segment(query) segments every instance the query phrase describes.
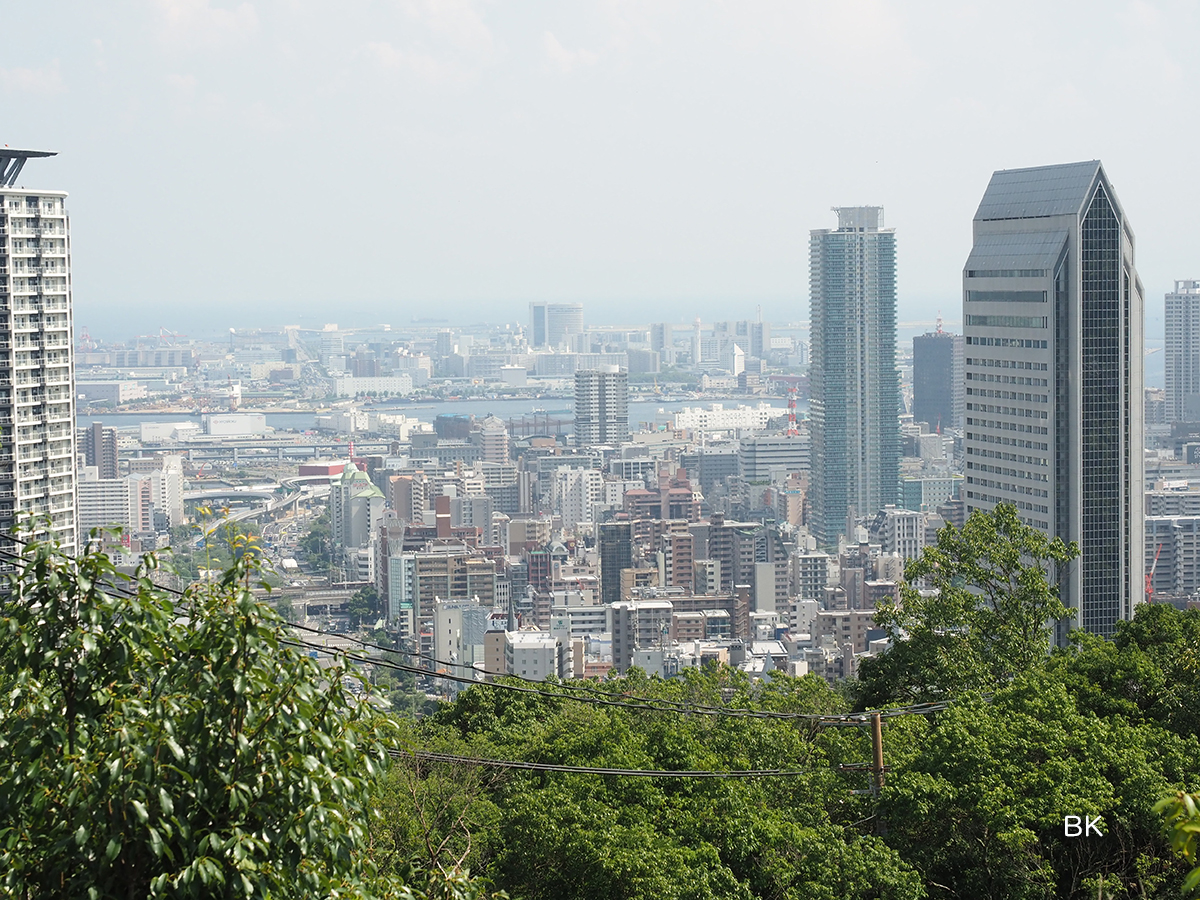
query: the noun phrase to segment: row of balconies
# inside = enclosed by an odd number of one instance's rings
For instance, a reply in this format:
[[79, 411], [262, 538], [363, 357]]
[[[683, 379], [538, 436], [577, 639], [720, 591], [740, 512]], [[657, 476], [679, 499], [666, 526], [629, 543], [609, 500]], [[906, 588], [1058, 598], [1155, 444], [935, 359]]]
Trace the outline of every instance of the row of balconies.
[[53, 241], [35, 244], [14, 241], [8, 252], [14, 256], [42, 256], [46, 255], [57, 256], [66, 256], [65, 242]]
[[67, 232], [64, 223], [37, 226], [22, 223], [18, 220], [10, 220], [9, 233], [18, 236], [33, 236], [37, 237], [48, 236], [52, 237], [65, 236]]

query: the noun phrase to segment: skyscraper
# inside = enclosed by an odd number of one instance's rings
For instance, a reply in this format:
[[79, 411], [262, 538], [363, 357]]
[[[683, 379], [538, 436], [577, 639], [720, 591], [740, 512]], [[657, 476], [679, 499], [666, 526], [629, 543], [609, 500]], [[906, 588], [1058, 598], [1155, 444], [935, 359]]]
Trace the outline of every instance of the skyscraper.
[[1167, 417], [1168, 421], [1200, 421], [1200, 281], [1196, 280], [1175, 281], [1175, 290], [1165, 296], [1165, 376]]
[[116, 479], [119, 475], [117, 433], [116, 427], [107, 427], [98, 422], [85, 429], [79, 429], [77, 433], [77, 442], [85, 465], [98, 467], [97, 477], [101, 479]]
[[30, 513], [38, 521], [37, 534], [57, 537], [69, 553], [75, 548], [75, 444], [69, 220], [65, 208], [66, 192], [16, 188], [16, 179], [28, 159], [56, 155], [50, 152], [0, 148], [0, 395], [0, 531], [8, 531], [19, 513]]
[[620, 600], [620, 575], [621, 571], [632, 567], [632, 527], [629, 521], [601, 523], [598, 528], [598, 551], [600, 566], [601, 602], [605, 604], [615, 603]]
[[913, 338], [913, 421], [927, 423], [936, 430], [962, 427], [964, 412], [964, 337], [940, 330], [940, 318], [938, 329]]
[[583, 305], [579, 303], [555, 303], [533, 302], [529, 304], [530, 310], [531, 328], [529, 342], [531, 347], [556, 349], [568, 343], [570, 335], [583, 333]]
[[[994, 172], [973, 221], [974, 244], [964, 270], [964, 310], [966, 389], [966, 510], [989, 510], [1002, 501], [1016, 506], [1022, 520], [1049, 535], [1080, 543], [1080, 558], [1058, 574], [1062, 601], [1077, 612], [1078, 624], [1094, 633], [1111, 636], [1118, 621], [1129, 618], [1141, 596], [1143, 576], [1143, 290], [1134, 266], [1134, 235], [1099, 161]], [[1059, 623], [1057, 641], [1065, 642], [1069, 623]]]
[[617, 366], [603, 366], [598, 369], [577, 371], [575, 377], [575, 441], [577, 446], [596, 444], [618, 444], [629, 440], [628, 395], [628, 373]]
[[812, 231], [810, 243], [812, 496], [813, 533], [823, 545], [832, 545], [845, 527], [849, 513], [867, 516], [899, 500], [899, 463], [901, 452], [899, 421], [900, 395], [896, 359], [895, 231], [883, 228], [882, 207], [836, 208], [838, 229]]

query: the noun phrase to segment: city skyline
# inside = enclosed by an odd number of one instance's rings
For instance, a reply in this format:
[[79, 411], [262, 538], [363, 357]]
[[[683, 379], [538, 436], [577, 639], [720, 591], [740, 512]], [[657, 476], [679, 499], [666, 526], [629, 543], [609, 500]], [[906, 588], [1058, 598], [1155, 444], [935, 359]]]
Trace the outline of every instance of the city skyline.
[[[992, 169], [1101, 157], [1122, 173], [1121, 194], [1146, 212], [1141, 233], [1152, 337], [1161, 334], [1162, 297], [1177, 279], [1193, 277], [1185, 218], [1171, 187], [1190, 179], [1190, 121], [1171, 119], [1172, 140], [1145, 142], [1130, 131], [1095, 137], [1094, 116], [1115, 101], [1143, 111], [1149, 122], [1196, 100], [1185, 48], [1200, 24], [1194, 8], [1117, 4], [1079, 33], [1067, 10], [1035, 8], [1047, 27], [1035, 34], [1022, 27], [1020, 9], [998, 19], [981, 3], [944, 10], [911, 6], [766, 4], [748, 10], [647, 4], [635, 10], [599, 4], [503, 9], [475, 3], [404, 3], [328, 17], [308, 3], [159, 0], [112, 9], [26, 6], [14, 10], [10, 26], [24, 37], [0, 62], [0, 86], [9, 115], [3, 144], [57, 149], [62, 155], [25, 186], [69, 188], [79, 248], [76, 261], [77, 321], [99, 336], [130, 317], [180, 332], [339, 320], [349, 325], [433, 315], [459, 321], [522, 321], [530, 301], [584, 302], [598, 325], [631, 320], [653, 304], [658, 322], [727, 315], [789, 322], [808, 303], [802, 246], [833, 203], [882, 204], [906, 225], [899, 319], [928, 321], [957, 307], [960, 262], [970, 245], [968, 214]], [[339, 248], [314, 253], [307, 223], [327, 214], [358, 223], [354, 267], [347, 273]], [[869, 48], [848, 78], [827, 79], [846, 43]], [[117, 264], [130, 240], [143, 249], [144, 276], [131, 280]], [[849, 139], [830, 143], [807, 139], [817, 120]], [[1112, 61], [1100, 78], [1081, 78], [1098, 51]], [[332, 144], [348, 147], [349, 166], [323, 150]], [[863, 91], [884, 78], [890, 91]]]

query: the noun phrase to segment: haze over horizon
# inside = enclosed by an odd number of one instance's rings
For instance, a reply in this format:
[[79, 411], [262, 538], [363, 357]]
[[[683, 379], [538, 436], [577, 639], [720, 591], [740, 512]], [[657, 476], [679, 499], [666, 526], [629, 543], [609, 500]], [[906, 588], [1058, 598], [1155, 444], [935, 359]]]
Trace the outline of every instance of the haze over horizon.
[[881, 204], [897, 234], [901, 321], [956, 321], [972, 216], [993, 169], [1100, 158], [1136, 230], [1138, 269], [1147, 289], [1147, 340], [1161, 338], [1162, 296], [1177, 279], [1198, 277], [1188, 201], [1197, 124], [1177, 111], [1195, 108], [1197, 87], [1185, 74], [1200, 15], [1191, 3], [1010, 4], [764, 3], [532, 3], [514, 7], [468, 0], [339, 3], [336, 16], [312, 0], [127, 0], [118, 4], [32, 3], [5, 11], [10, 39], [0, 57], [5, 145], [58, 150], [59, 158], [31, 161], [21, 180], [26, 187], [67, 190], [72, 218], [75, 324], [106, 340], [166, 328], [207, 333], [254, 326], [397, 323], [423, 317], [463, 322], [524, 322], [529, 300], [582, 301], [590, 324], [756, 317], [782, 322], [808, 319], [808, 231], [836, 224], [831, 206]]

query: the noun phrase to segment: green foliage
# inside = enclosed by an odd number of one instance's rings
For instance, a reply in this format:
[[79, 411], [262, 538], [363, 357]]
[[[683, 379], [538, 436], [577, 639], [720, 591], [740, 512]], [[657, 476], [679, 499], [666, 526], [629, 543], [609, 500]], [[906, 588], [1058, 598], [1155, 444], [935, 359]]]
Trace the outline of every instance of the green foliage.
[[1184, 894], [1189, 895], [1200, 890], [1200, 793], [1189, 794], [1179, 790], [1174, 796], [1167, 797], [1156, 806], [1156, 811], [1161, 813], [1166, 824], [1172, 849], [1190, 864], [1196, 866], [1188, 874], [1183, 885]]
[[313, 521], [308, 534], [299, 541], [299, 548], [310, 568], [315, 572], [321, 573], [329, 570], [330, 557], [332, 545], [331, 517], [327, 508]]
[[375, 588], [369, 586], [359, 590], [351, 597], [348, 604], [351, 627], [360, 627], [365, 624], [373, 625], [381, 611], [379, 598]]
[[1046, 573], [1071, 561], [1078, 553], [1077, 546], [1046, 538], [1042, 533], [1021, 523], [1014, 507], [1002, 503], [990, 513], [974, 512], [961, 531], [949, 524], [939, 532], [937, 542], [908, 564], [899, 602], [879, 606], [875, 622], [887, 629], [895, 645], [884, 656], [864, 661], [859, 674], [860, 705], [870, 707], [896, 701], [924, 701], [971, 690], [990, 690], [1007, 683], [1017, 674], [1043, 662], [1049, 650], [1048, 624], [1068, 615]]
[[[409, 726], [404, 744], [466, 757], [510, 759], [629, 769], [799, 769], [799, 776], [753, 780], [644, 778], [497, 771], [468, 764], [411, 761], [388, 774], [385, 818], [377, 840], [400, 858], [426, 867], [466, 865], [522, 898], [797, 898], [914, 898], [924, 896], [917, 873], [877, 836], [859, 833], [849, 825], [862, 818], [862, 806], [849, 792], [858, 780], [844, 780], [830, 763], [833, 753], [862, 762], [864, 746], [830, 742], [801, 721], [716, 717], [671, 711], [598, 706], [475, 686], [431, 718]], [[627, 678], [590, 686], [618, 701], [624, 693], [696, 705], [725, 705], [734, 709], [826, 713], [842, 710], [841, 700], [821, 679], [781, 677], [756, 684], [743, 674], [719, 666], [703, 672], [691, 670], [668, 683], [633, 670]]]
[[130, 580], [117, 573], [106, 556], [91, 552], [72, 562], [48, 545], [34, 545], [0, 609], [0, 743], [6, 763], [0, 772], [0, 884], [5, 894], [24, 897], [260, 897], [357, 896], [373, 883], [364, 845], [369, 780], [382, 760], [374, 728], [346, 687], [342, 669], [327, 670], [280, 642], [280, 621], [250, 593], [251, 557], [243, 555], [218, 583], [192, 588], [180, 603], [151, 583], [152, 559]]
[[[890, 755], [895, 759], [881, 809], [889, 828], [888, 842], [920, 870], [927, 883], [943, 885], [954, 896], [1022, 899], [1096, 896], [1095, 878], [1126, 886], [1134, 896], [1168, 896], [1180, 873], [1167, 856], [1166, 842], [1152, 810], [1157, 798], [1200, 763], [1200, 746], [1148, 726], [1131, 724], [1120, 717], [1099, 718], [1079, 711], [1062, 683], [1035, 671], [996, 693], [990, 705], [977, 698], [964, 698], [922, 729], [908, 731], [906, 745]], [[1063, 831], [1064, 815], [1102, 817], [1104, 838], [1067, 839]], [[1104, 896], [1124, 896], [1111, 890]]]

